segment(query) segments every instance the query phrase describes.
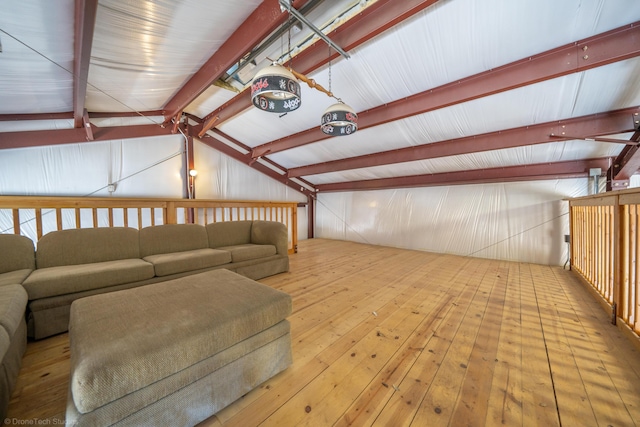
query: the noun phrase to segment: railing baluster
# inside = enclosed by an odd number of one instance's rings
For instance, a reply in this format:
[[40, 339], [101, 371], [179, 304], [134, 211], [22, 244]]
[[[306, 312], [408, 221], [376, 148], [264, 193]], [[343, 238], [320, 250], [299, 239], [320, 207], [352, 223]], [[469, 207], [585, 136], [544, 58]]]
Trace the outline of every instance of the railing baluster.
[[[142, 228], [150, 225], [176, 223], [180, 208], [185, 212], [184, 220], [189, 220], [188, 211], [193, 210], [193, 222], [206, 225], [212, 222], [248, 220], [268, 220], [282, 222], [288, 229], [293, 241], [290, 247], [290, 253], [296, 246], [297, 237], [296, 230], [296, 216], [297, 202], [234, 201], [167, 199], [163, 200], [151, 199], [134, 199], [71, 197], [40, 197], [29, 200], [29, 197], [0, 196], [0, 204], [6, 209], [11, 209], [13, 220], [13, 232], [19, 235], [22, 231], [21, 217], [24, 222], [34, 221], [36, 228], [36, 240], [50, 230], [61, 230], [65, 228], [96, 228], [100, 226], [101, 214], [105, 211], [104, 226], [109, 227], [120, 226], [118, 210], [122, 210], [122, 226]], [[70, 224], [65, 224], [64, 217], [65, 210], [73, 210], [73, 219]], [[56, 216], [42, 215], [43, 210], [47, 213], [52, 212]], [[36, 212], [32, 219], [30, 212], [32, 208]], [[148, 223], [145, 217], [148, 212], [149, 218]], [[128, 209], [133, 209], [130, 214]]]
[[61, 208], [57, 208], [55, 209], [56, 215], [56, 230], [61, 230], [63, 227], [63, 223], [62, 212]]
[[19, 208], [16, 208], [12, 209], [13, 220], [13, 224], [14, 234], [20, 235], [21, 233], [20, 215], [20, 211]]
[[40, 207], [35, 209], [36, 229], [36, 234], [38, 239], [42, 238], [43, 232], [42, 215]]

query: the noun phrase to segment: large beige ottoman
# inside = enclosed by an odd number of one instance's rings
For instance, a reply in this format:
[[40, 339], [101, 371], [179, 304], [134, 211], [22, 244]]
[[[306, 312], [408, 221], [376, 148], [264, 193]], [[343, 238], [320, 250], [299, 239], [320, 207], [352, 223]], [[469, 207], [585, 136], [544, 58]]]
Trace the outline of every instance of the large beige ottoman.
[[285, 319], [291, 312], [291, 299], [289, 295], [227, 270], [216, 270], [152, 285], [79, 299], [72, 303], [69, 330], [71, 350], [71, 375], [66, 417], [68, 425], [107, 426], [113, 425], [182, 426], [193, 425], [209, 417], [290, 365], [292, 360], [289, 322]]

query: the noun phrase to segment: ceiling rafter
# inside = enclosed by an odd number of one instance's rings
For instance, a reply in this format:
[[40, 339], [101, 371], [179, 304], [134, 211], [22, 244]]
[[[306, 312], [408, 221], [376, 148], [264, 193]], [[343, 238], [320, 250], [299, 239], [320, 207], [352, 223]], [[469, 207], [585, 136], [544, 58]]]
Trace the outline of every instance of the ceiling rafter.
[[[614, 161], [607, 173], [607, 191], [616, 190], [620, 190], [628, 188], [631, 176], [637, 172], [640, 168], [640, 147], [637, 145], [626, 145]], [[632, 142], [640, 142], [640, 126], [636, 125], [636, 131], [629, 140]]]
[[604, 113], [589, 115], [571, 119], [544, 123], [449, 140], [348, 158], [292, 168], [288, 169], [290, 177], [306, 176], [338, 171], [399, 163], [508, 148], [573, 139], [572, 137], [562, 137], [566, 135], [579, 136], [585, 138], [594, 136], [628, 132], [634, 130], [634, 114], [640, 113], [640, 106], [631, 108]]
[[334, 183], [317, 185], [317, 189], [321, 193], [344, 191], [374, 190], [417, 187], [507, 182], [557, 179], [576, 178], [588, 177], [589, 169], [594, 168], [606, 169], [611, 162], [612, 158], [598, 158], [569, 161], [503, 167], [430, 174], [397, 177]]
[[[587, 70], [634, 57], [640, 56], [640, 21], [589, 38], [572, 43], [481, 73], [383, 105], [358, 113], [358, 126], [360, 130], [472, 100], [543, 81]], [[268, 151], [274, 153], [298, 147], [329, 138], [315, 127], [296, 134], [256, 146], [253, 150], [253, 156], [262, 155]], [[219, 123], [229, 117], [220, 117]]]
[[[315, 194], [315, 192], [303, 186], [287, 177], [286, 169], [279, 166], [272, 162], [268, 162], [280, 169], [284, 173], [279, 173], [273, 169], [253, 159], [227, 144], [210, 133], [206, 133], [198, 139], [203, 143], [238, 161], [239, 161], [273, 179], [299, 192], [308, 196]], [[201, 125], [194, 127], [194, 135], [200, 131]], [[313, 185], [301, 179], [300, 181], [313, 188]], [[228, 136], [221, 134], [226, 138], [230, 140], [234, 143], [238, 143]]]
[[[253, 12], [206, 62], [180, 89], [166, 104], [164, 108], [165, 124], [181, 112], [214, 82], [225, 74], [227, 70], [253, 48], [288, 19], [288, 14], [282, 12], [278, 0], [264, 0]], [[297, 9], [305, 4], [308, 0], [294, 0], [292, 6]]]
[[[296, 178], [294, 182], [289, 178], [287, 169], [268, 158], [262, 158], [261, 163], [257, 159], [250, 156], [251, 148], [243, 143], [217, 129], [212, 129], [208, 131], [202, 130], [206, 123], [201, 119], [193, 115], [186, 113], [187, 123], [192, 120], [196, 125], [187, 127], [188, 136], [192, 137], [196, 137], [204, 143], [243, 163], [296, 190], [308, 196], [315, 194], [315, 186], [311, 183], [302, 178]], [[228, 144], [224, 143], [221, 139], [224, 139], [237, 147], [235, 148]], [[265, 165], [264, 163], [268, 163], [271, 167]], [[243, 150], [246, 154], [239, 150]]]
[[90, 61], [96, 18], [98, 4], [98, 0], [75, 0], [75, 34], [73, 80], [73, 107], [74, 127], [79, 128], [85, 126], [85, 107], [88, 79]]
[[[437, 0], [379, 0], [363, 10], [361, 14], [352, 18], [331, 32], [326, 35], [345, 50], [350, 50], [364, 43], [384, 31], [416, 14], [439, 1]], [[318, 41], [293, 58], [296, 71], [306, 74], [326, 64], [340, 54], [335, 52], [327, 56], [327, 47], [323, 41]], [[248, 88], [203, 118], [205, 122], [215, 118], [211, 126], [220, 124], [240, 113], [251, 106], [250, 90]]]
[[[71, 129], [65, 129], [29, 131], [5, 132], [0, 132], [0, 150], [4, 149], [55, 145], [88, 142], [88, 131], [83, 128], [73, 128]], [[90, 127], [94, 140], [91, 142], [125, 139], [171, 135], [171, 131], [170, 127], [162, 127], [155, 124], [128, 126], [106, 127], [97, 127], [91, 124]]]

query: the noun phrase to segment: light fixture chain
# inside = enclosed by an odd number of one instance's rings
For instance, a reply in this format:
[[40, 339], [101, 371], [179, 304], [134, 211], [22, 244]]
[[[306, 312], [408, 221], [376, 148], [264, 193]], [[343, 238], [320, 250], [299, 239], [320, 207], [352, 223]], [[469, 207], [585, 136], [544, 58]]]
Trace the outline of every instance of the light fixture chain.
[[288, 34], [288, 47], [289, 61], [289, 65], [290, 69], [292, 67], [292, 63], [291, 36], [291, 27], [293, 23], [293, 20], [290, 15], [289, 17]]
[[332, 67], [331, 54], [331, 50], [329, 46], [329, 92], [332, 93]]

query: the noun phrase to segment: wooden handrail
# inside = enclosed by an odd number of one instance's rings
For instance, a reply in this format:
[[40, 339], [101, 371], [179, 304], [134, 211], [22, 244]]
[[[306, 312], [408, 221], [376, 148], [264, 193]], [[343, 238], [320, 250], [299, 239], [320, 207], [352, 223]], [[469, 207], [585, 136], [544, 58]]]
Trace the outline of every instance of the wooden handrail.
[[617, 323], [618, 318], [640, 338], [640, 264], [636, 261], [640, 250], [640, 189], [630, 189], [583, 197], [569, 199], [571, 239], [571, 266], [581, 275], [612, 309], [612, 322]]
[[163, 224], [194, 223], [205, 225], [212, 222], [247, 220], [265, 220], [283, 222], [289, 230], [289, 253], [294, 253], [297, 249], [297, 202], [282, 202], [238, 200], [128, 198], [51, 197], [27, 196], [0, 196], [0, 232], [26, 235], [36, 241], [49, 231], [74, 228], [127, 226], [140, 229], [146, 226]]

